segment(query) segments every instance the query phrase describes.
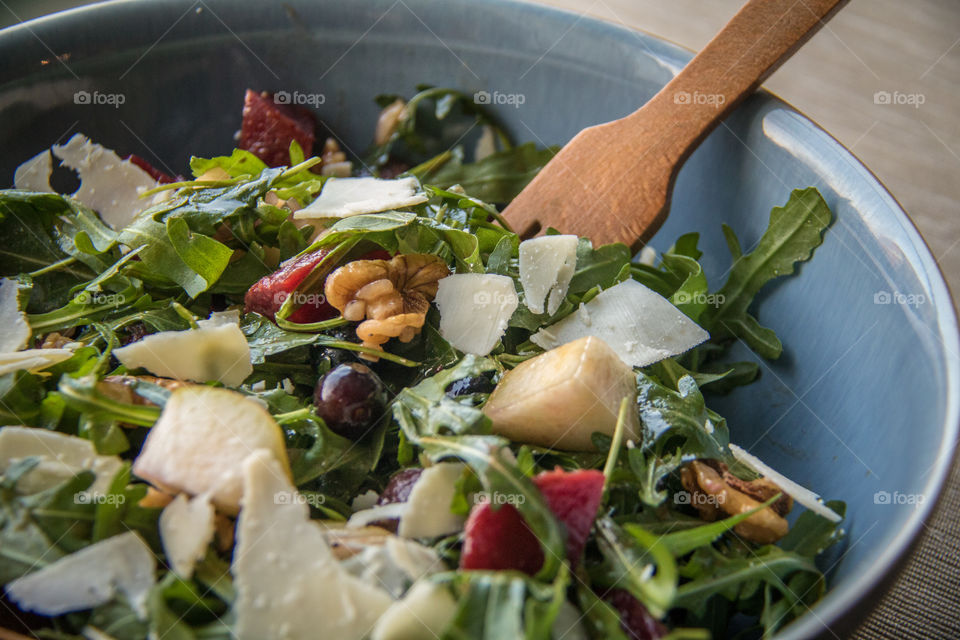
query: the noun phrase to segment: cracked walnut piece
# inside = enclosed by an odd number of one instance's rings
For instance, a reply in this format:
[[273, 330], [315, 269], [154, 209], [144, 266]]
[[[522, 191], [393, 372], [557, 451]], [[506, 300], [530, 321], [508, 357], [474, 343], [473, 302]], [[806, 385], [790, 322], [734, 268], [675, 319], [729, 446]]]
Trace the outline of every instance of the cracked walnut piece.
[[762, 478], [750, 481], [741, 480], [729, 472], [725, 464], [712, 460], [695, 460], [681, 468], [681, 482], [691, 496], [690, 502], [697, 510], [701, 518], [708, 521], [714, 521], [725, 515], [734, 516], [756, 508], [780, 492], [782, 497], [771, 505], [755, 513], [734, 527], [734, 532], [746, 540], [762, 544], [772, 544], [784, 536], [790, 528], [784, 517], [792, 507], [792, 499], [770, 480]]
[[[397, 338], [402, 342], [409, 342], [422, 329], [430, 302], [436, 294], [439, 280], [449, 275], [449, 269], [441, 258], [429, 254], [400, 254], [389, 260], [356, 260], [343, 265], [328, 276], [325, 285], [325, 295], [329, 304], [338, 309], [347, 321], [360, 322], [355, 332], [364, 345], [382, 351], [381, 345], [391, 338]], [[376, 360], [375, 355], [367, 358]]]

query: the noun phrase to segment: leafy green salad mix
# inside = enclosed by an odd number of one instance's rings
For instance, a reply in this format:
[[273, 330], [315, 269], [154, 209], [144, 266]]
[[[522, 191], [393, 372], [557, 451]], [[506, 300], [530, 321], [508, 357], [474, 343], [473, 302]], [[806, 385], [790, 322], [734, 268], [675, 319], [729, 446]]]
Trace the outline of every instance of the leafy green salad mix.
[[[191, 177], [169, 177], [135, 156], [124, 159], [80, 135], [20, 165], [14, 189], [0, 191], [0, 313], [5, 328], [0, 346], [0, 632], [50, 639], [490, 639], [769, 637], [813, 606], [827, 588], [817, 557], [842, 538], [843, 502], [821, 500], [733, 443], [738, 429], [708, 407], [711, 398], [757, 380], [758, 362], [729, 360], [735, 342], [772, 361], [785, 350], [773, 330], [758, 322], [752, 302], [763, 287], [812, 257], [833, 217], [816, 188], [797, 189], [771, 212], [767, 231], [747, 253], [730, 227], [722, 228], [733, 262], [724, 282], [707, 282], [696, 232], [679, 237], [667, 250], [634, 256], [625, 244], [601, 245], [551, 229], [538, 238], [521, 239], [498, 213], [550, 159], [553, 150], [514, 144], [495, 117], [455, 90], [421, 87], [412, 99], [384, 95], [371, 152], [350, 160], [332, 137], [317, 145], [311, 114], [248, 91], [239, 144], [228, 156], [190, 159]], [[81, 179], [71, 196], [55, 192], [48, 184], [54, 157]], [[469, 133], [477, 149], [447, 145]]]

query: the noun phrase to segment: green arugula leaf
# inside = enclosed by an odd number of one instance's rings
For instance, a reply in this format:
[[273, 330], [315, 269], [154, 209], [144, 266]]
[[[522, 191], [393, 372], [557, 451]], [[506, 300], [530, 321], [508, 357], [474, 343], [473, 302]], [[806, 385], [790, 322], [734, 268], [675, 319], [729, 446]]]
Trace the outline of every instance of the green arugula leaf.
[[714, 340], [740, 338], [764, 358], [776, 359], [782, 353], [782, 345], [772, 330], [761, 326], [747, 311], [756, 294], [771, 280], [794, 272], [796, 263], [809, 260], [815, 250], [823, 241], [823, 234], [832, 222], [832, 213], [817, 189], [811, 187], [793, 191], [787, 204], [772, 209], [768, 228], [753, 251], [745, 255], [739, 255], [739, 244], [731, 239], [731, 231], [724, 229], [734, 255], [734, 263], [726, 282], [717, 293], [717, 299], [723, 302], [703, 312], [702, 326], [711, 333]]
[[597, 522], [597, 543], [606, 561], [599, 573], [606, 586], [617, 586], [628, 590], [657, 618], [662, 618], [671, 607], [677, 591], [677, 566], [669, 548], [661, 539], [636, 524], [626, 524], [622, 528], [608, 518], [600, 518]]
[[447, 585], [458, 597], [458, 608], [448, 628], [442, 635], [443, 640], [500, 640], [504, 638], [523, 640], [551, 640], [553, 624], [565, 600], [567, 587], [570, 582], [569, 571], [564, 567], [552, 584], [541, 583], [516, 572], [477, 571], [437, 574], [429, 578], [433, 582]]
[[422, 381], [417, 385], [403, 389], [394, 401], [393, 410], [396, 420], [409, 431], [422, 435], [460, 435], [489, 433], [490, 421], [479, 408], [448, 396], [445, 391], [454, 381], [498, 370], [497, 364], [490, 359], [467, 355], [458, 364]]
[[435, 164], [416, 176], [422, 180], [445, 188], [458, 184], [468, 193], [487, 202], [507, 203], [514, 199], [551, 159], [557, 153], [558, 147], [539, 149], [531, 142], [508, 149], [500, 150], [474, 163], [464, 163], [462, 151], [452, 153], [447, 161], [438, 166]]

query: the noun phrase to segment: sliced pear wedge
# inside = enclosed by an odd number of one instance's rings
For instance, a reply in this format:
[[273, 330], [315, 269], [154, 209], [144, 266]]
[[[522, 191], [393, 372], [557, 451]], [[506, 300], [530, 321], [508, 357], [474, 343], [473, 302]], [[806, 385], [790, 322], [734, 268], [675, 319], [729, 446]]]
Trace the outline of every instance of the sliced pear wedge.
[[[588, 336], [563, 345], [522, 363], [505, 375], [486, 403], [484, 413], [493, 421], [493, 431], [516, 441], [565, 450], [589, 451], [596, 450], [590, 438], [595, 431], [611, 436], [615, 430], [619, 406], [623, 398], [636, 396], [636, 385], [633, 371], [602, 339]], [[636, 412], [629, 412], [624, 437], [636, 439], [639, 433], [639, 422]]]

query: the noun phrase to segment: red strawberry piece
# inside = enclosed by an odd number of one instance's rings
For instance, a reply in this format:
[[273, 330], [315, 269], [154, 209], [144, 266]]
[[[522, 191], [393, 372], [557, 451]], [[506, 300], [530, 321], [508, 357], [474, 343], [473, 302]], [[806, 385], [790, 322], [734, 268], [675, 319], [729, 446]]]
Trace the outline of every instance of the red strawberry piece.
[[[496, 509], [488, 503], [481, 503], [472, 509], [465, 527], [465, 538], [460, 563], [462, 569], [515, 569], [534, 575], [543, 564], [543, 552], [537, 539], [516, 509], [508, 503]], [[532, 478], [557, 520], [564, 525], [567, 535], [567, 555], [571, 563], [576, 563], [582, 552], [602, 499], [604, 476], [597, 470], [582, 470], [567, 472], [559, 469], [542, 473]]]
[[644, 605], [627, 590], [619, 588], [615, 588], [607, 591], [602, 597], [620, 614], [621, 626], [631, 640], [658, 640], [668, 634], [668, 630], [660, 621], [653, 617]]
[[239, 144], [239, 148], [250, 151], [270, 166], [278, 166], [289, 165], [289, 148], [292, 140], [296, 140], [307, 155], [311, 155], [315, 139], [316, 122], [312, 112], [302, 106], [278, 103], [274, 96], [266, 92], [258, 93], [248, 89], [245, 96]]
[[158, 169], [146, 160], [139, 156], [135, 155], [128, 155], [125, 159], [138, 167], [148, 174], [160, 184], [168, 184], [176, 181], [170, 175]]
[[[329, 250], [321, 249], [285, 263], [279, 270], [262, 278], [251, 286], [244, 298], [245, 312], [256, 312], [275, 321], [275, 314], [293, 291], [327, 254]], [[337, 316], [337, 310], [327, 303], [321, 293], [304, 297], [298, 309], [288, 317], [289, 321], [303, 324], [326, 320]]]
[[567, 536], [567, 554], [572, 563], [576, 563], [583, 551], [602, 499], [605, 476], [598, 470], [581, 470], [566, 472], [559, 468], [538, 474], [533, 480], [543, 495], [549, 507], [558, 520], [565, 525]]
[[465, 538], [460, 560], [460, 568], [470, 570], [518, 570], [534, 576], [539, 570], [544, 560], [543, 552], [538, 539], [530, 529], [516, 508], [508, 504], [499, 506], [496, 510], [488, 502], [476, 506], [472, 509], [465, 526]]

